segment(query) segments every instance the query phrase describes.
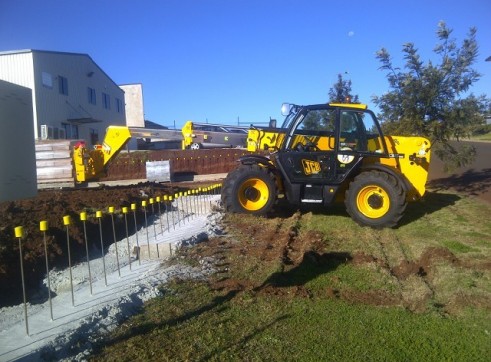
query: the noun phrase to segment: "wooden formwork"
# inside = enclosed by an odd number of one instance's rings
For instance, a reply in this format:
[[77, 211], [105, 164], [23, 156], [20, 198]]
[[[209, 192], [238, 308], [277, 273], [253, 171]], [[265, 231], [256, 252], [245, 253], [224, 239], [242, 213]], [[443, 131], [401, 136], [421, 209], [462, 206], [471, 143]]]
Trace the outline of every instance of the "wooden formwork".
[[64, 183], [74, 183], [73, 164], [71, 154], [72, 145], [74, 141], [66, 140], [45, 140], [41, 141], [36, 141], [35, 146], [36, 157], [37, 179], [38, 184], [63, 182]]

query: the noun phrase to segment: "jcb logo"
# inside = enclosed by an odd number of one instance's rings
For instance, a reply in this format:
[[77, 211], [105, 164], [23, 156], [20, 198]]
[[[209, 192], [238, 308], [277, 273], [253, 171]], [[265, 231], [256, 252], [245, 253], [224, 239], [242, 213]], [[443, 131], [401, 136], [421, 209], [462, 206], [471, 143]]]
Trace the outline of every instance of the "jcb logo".
[[302, 159], [302, 163], [305, 175], [318, 174], [321, 170], [320, 163], [316, 161]]

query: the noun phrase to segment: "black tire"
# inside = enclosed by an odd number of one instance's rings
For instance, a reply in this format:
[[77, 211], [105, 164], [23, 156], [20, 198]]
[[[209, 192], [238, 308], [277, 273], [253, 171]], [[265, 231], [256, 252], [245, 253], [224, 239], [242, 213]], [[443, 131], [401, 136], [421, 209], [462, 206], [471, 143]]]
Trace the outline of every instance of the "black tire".
[[200, 143], [194, 143], [192, 144], [188, 147], [192, 150], [198, 150], [203, 148], [202, 144]]
[[348, 213], [358, 224], [375, 228], [394, 227], [399, 222], [403, 215], [407, 205], [406, 194], [401, 185], [395, 177], [387, 173], [373, 170], [361, 173], [351, 182], [345, 194], [345, 205]]
[[223, 184], [221, 197], [224, 208], [227, 212], [244, 213], [262, 215], [271, 210], [276, 200], [277, 190], [274, 175], [266, 168], [256, 165], [243, 165], [228, 174]]

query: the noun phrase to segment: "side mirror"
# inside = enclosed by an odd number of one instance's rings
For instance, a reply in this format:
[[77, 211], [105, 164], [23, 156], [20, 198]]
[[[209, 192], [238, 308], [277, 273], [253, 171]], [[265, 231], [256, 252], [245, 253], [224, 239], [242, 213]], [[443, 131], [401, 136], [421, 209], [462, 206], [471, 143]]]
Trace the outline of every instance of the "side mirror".
[[292, 109], [292, 104], [287, 103], [283, 103], [281, 109], [281, 114], [284, 116], [288, 116], [290, 113]]
[[275, 128], [277, 127], [277, 123], [276, 119], [274, 119], [270, 118], [269, 124], [269, 128]]

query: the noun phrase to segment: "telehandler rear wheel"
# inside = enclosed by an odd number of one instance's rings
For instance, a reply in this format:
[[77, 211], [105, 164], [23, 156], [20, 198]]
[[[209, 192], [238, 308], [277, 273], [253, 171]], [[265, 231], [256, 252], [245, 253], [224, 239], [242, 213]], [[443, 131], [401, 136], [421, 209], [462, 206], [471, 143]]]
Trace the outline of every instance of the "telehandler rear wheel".
[[276, 199], [277, 191], [274, 176], [267, 169], [257, 165], [243, 165], [229, 173], [224, 181], [222, 191], [222, 202], [226, 211], [239, 213], [264, 214], [271, 210]]
[[345, 203], [346, 209], [349, 214], [359, 225], [369, 226], [374, 228], [395, 227], [403, 215], [407, 205], [405, 192], [396, 178], [388, 173], [373, 170], [375, 171], [364, 172], [358, 175], [351, 183], [345, 194]]

